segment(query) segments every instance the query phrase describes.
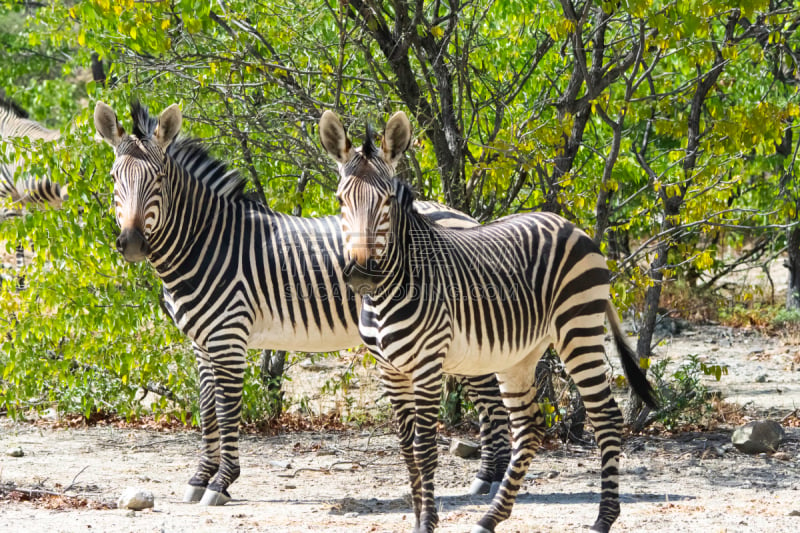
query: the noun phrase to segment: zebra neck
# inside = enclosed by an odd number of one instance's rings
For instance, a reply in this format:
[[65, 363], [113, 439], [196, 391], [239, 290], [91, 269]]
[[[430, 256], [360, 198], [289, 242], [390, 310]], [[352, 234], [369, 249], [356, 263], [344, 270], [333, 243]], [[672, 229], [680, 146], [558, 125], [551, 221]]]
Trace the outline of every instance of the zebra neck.
[[415, 259], [416, 255], [413, 250], [414, 232], [428, 232], [429, 228], [424, 219], [409, 206], [406, 210], [396, 205], [392, 215], [392, 221], [391, 236], [388, 240], [385, 254], [379, 265], [381, 270], [386, 273], [376, 287], [371, 299], [375, 302], [379, 301], [413, 297], [422, 285], [423, 280], [420, 276], [420, 271]]
[[[172, 184], [167, 207], [167, 216], [162, 225], [163, 231], [152, 239], [151, 246], [150, 262], [162, 278], [180, 268], [183, 263], [191, 259], [198, 242], [208, 241], [210, 236], [221, 221], [232, 215], [225, 215], [226, 202], [196, 180], [183, 178], [182, 182]], [[232, 211], [233, 205], [228, 205], [228, 211]]]

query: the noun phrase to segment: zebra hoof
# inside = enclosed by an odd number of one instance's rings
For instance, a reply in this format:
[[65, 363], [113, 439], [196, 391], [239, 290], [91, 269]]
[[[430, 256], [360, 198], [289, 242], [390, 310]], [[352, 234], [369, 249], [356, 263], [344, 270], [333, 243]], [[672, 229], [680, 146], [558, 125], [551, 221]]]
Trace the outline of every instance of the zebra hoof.
[[494, 498], [494, 497], [497, 493], [498, 492], [501, 485], [501, 482], [497, 481], [491, 483], [491, 487], [488, 493], [490, 497]]
[[201, 505], [210, 506], [223, 506], [231, 500], [230, 496], [223, 492], [218, 492], [210, 489], [206, 489], [200, 502]]
[[475, 478], [472, 483], [469, 489], [469, 495], [477, 495], [490, 494], [493, 483], [477, 478]]
[[207, 488], [204, 487], [189, 485], [186, 490], [184, 494], [183, 501], [185, 503], [195, 503], [201, 501]]
[[487, 529], [482, 526], [478, 525], [476, 525], [472, 527], [471, 533], [494, 533], [494, 532]]

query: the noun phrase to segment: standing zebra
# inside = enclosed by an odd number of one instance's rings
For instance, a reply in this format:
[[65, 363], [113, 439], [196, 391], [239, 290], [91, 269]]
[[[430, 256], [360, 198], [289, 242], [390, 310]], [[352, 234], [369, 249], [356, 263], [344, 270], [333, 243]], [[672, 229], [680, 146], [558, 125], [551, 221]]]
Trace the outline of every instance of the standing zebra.
[[473, 529], [473, 533], [490, 532], [508, 516], [533, 455], [543, 436], [544, 420], [535, 399], [534, 372], [537, 362], [549, 346], [555, 347], [582, 396], [600, 448], [602, 460], [602, 490], [599, 516], [592, 530], [607, 532], [619, 513], [618, 466], [622, 417], [610, 390], [604, 362], [604, 320], [607, 316], [631, 386], [650, 405], [655, 405], [651, 389], [623, 335], [618, 317], [609, 297], [610, 276], [604, 257], [586, 234], [554, 213], [532, 213], [510, 216], [483, 226], [463, 229], [445, 229], [414, 208], [412, 190], [394, 176], [393, 169], [411, 142], [411, 123], [402, 111], [388, 121], [380, 149], [374, 145], [369, 131], [361, 150], [354, 150], [338, 118], [328, 110], [320, 120], [320, 135], [323, 146], [339, 165], [340, 179], [337, 196], [341, 204], [346, 282], [363, 296], [359, 329], [365, 344], [378, 359], [382, 380], [396, 413], [403, 456], [410, 472], [416, 532], [432, 532], [437, 523], [433, 478], [437, 462], [436, 419], [443, 372], [469, 376], [496, 372], [505, 405], [510, 413], [513, 441], [512, 461], [489, 510]]
[[[30, 119], [26, 111], [10, 100], [0, 97], [0, 199], [8, 198], [14, 206], [0, 209], [0, 221], [17, 216], [21, 216], [23, 210], [27, 205], [48, 206], [58, 209], [67, 198], [66, 188], [45, 178], [30, 176], [21, 169], [20, 163], [14, 156], [14, 147], [9, 139], [26, 137], [32, 140], [42, 140], [48, 142], [56, 141], [61, 136], [58, 131], [47, 129], [37, 122]], [[19, 242], [16, 247], [16, 260], [18, 272], [24, 268], [24, 246]], [[17, 290], [25, 289], [24, 275], [20, 274], [17, 278]]]
[[[145, 106], [132, 105], [133, 131], [127, 135], [110, 106], [98, 101], [93, 117], [99, 135], [116, 150], [111, 174], [114, 179], [115, 217], [121, 229], [116, 246], [128, 262], [148, 260], [163, 283], [165, 305], [180, 330], [192, 340], [199, 369], [203, 451], [198, 469], [191, 479], [184, 500], [219, 506], [230, 500], [227, 489], [239, 475], [238, 440], [242, 390], [247, 347], [316, 352], [339, 350], [361, 344], [358, 329], [358, 301], [343, 281], [342, 237], [338, 217], [304, 218], [278, 213], [243, 194], [244, 180], [211, 157], [196, 139], [176, 139], [183, 118], [177, 105], [170, 106], [157, 118], [150, 116]], [[473, 400], [481, 411], [482, 463], [472, 491], [484, 491], [489, 483], [501, 480], [510, 456], [507, 414], [500, 398], [497, 381], [492, 374], [467, 380]], [[430, 215], [454, 226], [476, 225], [475, 220], [441, 206], [420, 204]]]

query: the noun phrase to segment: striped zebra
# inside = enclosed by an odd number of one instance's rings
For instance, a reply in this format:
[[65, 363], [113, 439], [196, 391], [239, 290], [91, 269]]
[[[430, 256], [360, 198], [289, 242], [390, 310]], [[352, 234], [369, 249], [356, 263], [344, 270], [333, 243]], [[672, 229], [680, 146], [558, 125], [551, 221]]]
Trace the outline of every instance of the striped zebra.
[[[148, 260], [162, 280], [166, 307], [179, 329], [191, 339], [199, 368], [201, 421], [203, 448], [199, 467], [189, 482], [184, 501], [221, 506], [231, 500], [227, 489], [240, 474], [238, 448], [242, 388], [248, 348], [327, 352], [359, 345], [358, 316], [359, 301], [344, 283], [342, 237], [338, 217], [304, 218], [278, 213], [243, 193], [244, 180], [210, 155], [196, 139], [176, 139], [183, 118], [176, 104], [169, 107], [157, 118], [136, 102], [132, 107], [133, 132], [127, 135], [110, 106], [98, 101], [93, 115], [97, 132], [116, 151], [112, 170], [116, 219], [121, 229], [116, 246], [128, 262]], [[471, 491], [486, 491], [492, 482], [499, 484], [510, 457], [510, 439], [505, 408], [494, 375], [467, 379], [467, 387], [481, 414], [482, 464]], [[432, 204], [417, 204], [432, 217], [454, 226], [476, 225], [475, 221], [463, 214]]]
[[411, 142], [411, 125], [406, 115], [399, 111], [388, 121], [380, 148], [375, 146], [369, 131], [361, 149], [354, 149], [337, 117], [327, 110], [320, 119], [320, 138], [325, 149], [338, 164], [340, 176], [338, 191], [346, 261], [345, 279], [363, 298], [359, 329], [365, 344], [375, 356], [396, 415], [403, 456], [410, 472], [416, 532], [432, 532], [437, 524], [433, 478], [437, 462], [436, 419], [443, 372], [469, 376], [496, 372], [502, 396], [510, 415], [513, 445], [511, 463], [491, 506], [472, 531], [476, 533], [493, 532], [497, 524], [508, 517], [530, 462], [543, 436], [544, 421], [535, 397], [535, 365], [548, 347], [555, 347], [581, 394], [603, 458], [600, 512], [592, 530], [607, 532], [619, 513], [618, 478], [622, 417], [611, 393], [604, 360], [604, 317], [608, 318], [629, 382], [646, 403], [654, 407], [653, 392], [624, 337], [619, 320], [609, 296], [610, 276], [604, 257], [586, 234], [554, 213], [529, 213], [510, 216], [483, 226], [461, 229], [443, 228], [415, 209], [411, 188], [394, 176], [394, 168]]
[[[46, 177], [31, 176], [24, 171], [19, 160], [15, 156], [15, 149], [10, 139], [27, 137], [31, 140], [39, 140], [50, 142], [58, 140], [60, 136], [59, 131], [47, 129], [37, 122], [30, 119], [28, 113], [15, 103], [10, 100], [0, 97], [0, 200], [5, 199], [13, 206], [0, 208], [0, 222], [15, 217], [21, 216], [26, 207], [32, 205], [39, 207], [46, 205], [58, 209], [67, 198], [67, 188], [51, 181]], [[24, 246], [19, 242], [16, 247], [16, 260], [18, 272], [22, 271], [25, 265]], [[20, 273], [17, 278], [17, 291], [25, 288], [24, 276]]]

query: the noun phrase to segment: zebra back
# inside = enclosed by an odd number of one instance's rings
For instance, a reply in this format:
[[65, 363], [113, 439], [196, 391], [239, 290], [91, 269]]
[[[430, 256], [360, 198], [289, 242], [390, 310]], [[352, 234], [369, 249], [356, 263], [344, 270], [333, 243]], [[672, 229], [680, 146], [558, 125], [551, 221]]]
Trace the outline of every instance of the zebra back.
[[27, 175], [17, 176], [20, 163], [13, 158], [15, 150], [11, 139], [24, 138], [49, 142], [59, 139], [60, 135], [59, 131], [47, 129], [39, 123], [30, 119], [28, 113], [17, 104], [9, 99], [0, 97], [0, 149], [2, 153], [0, 160], [0, 198], [9, 198], [14, 204], [18, 204], [22, 207], [28, 204], [42, 205], [46, 204], [58, 209], [67, 197], [66, 188], [45, 178], [34, 177]]

